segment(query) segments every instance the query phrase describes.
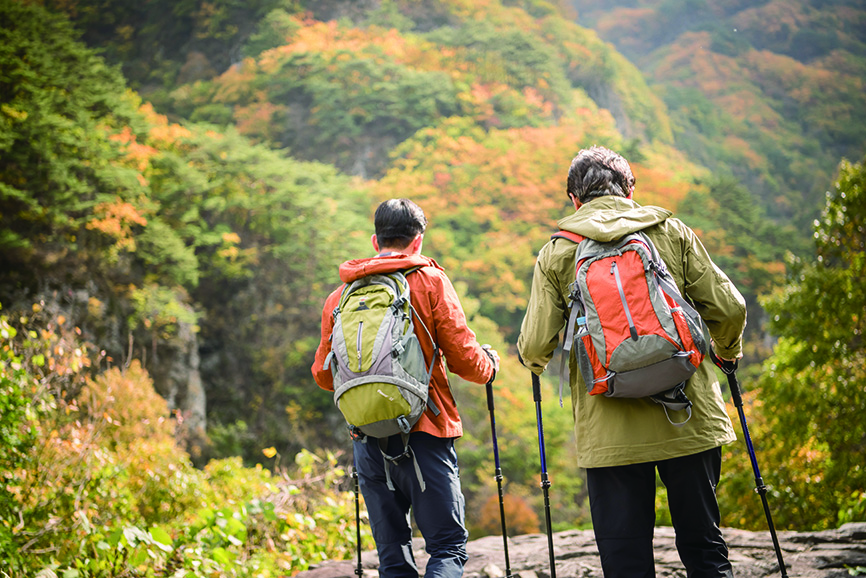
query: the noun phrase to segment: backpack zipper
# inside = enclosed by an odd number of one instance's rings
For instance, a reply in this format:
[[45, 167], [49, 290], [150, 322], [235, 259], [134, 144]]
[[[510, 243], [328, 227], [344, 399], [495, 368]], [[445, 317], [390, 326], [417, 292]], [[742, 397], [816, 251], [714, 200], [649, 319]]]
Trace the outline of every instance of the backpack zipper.
[[356, 347], [357, 353], [358, 368], [358, 372], [362, 371], [361, 363], [362, 353], [362, 337], [363, 321], [360, 321], [358, 327]]
[[634, 322], [629, 309], [619, 273], [616, 261], [612, 261], [610, 274], [614, 275], [616, 284], [620, 295], [621, 300], [628, 323], [631, 337], [633, 340], [637, 340], [638, 336]]

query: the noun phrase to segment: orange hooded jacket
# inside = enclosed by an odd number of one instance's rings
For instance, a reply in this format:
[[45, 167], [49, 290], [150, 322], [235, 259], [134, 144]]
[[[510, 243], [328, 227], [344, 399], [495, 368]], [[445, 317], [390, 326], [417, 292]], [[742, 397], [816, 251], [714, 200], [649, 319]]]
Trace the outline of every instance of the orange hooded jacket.
[[[429, 396], [441, 413], [437, 416], [426, 410], [411, 431], [422, 431], [437, 437], [454, 438], [462, 436], [462, 423], [448, 381], [443, 356], [447, 360], [450, 371], [471, 382], [485, 383], [493, 376], [494, 364], [476, 340], [474, 332], [468, 327], [463, 310], [453, 286], [443, 270], [433, 259], [419, 255], [392, 254], [392, 255], [346, 261], [339, 270], [341, 280], [347, 284], [367, 275], [405, 270], [414, 267], [422, 267], [407, 276], [413, 306], [439, 346], [440, 352], [432, 373]], [[338, 303], [343, 285], [328, 296], [323, 309], [321, 341], [316, 352], [312, 373], [316, 382], [323, 390], [334, 391], [331, 370], [323, 366], [330, 349], [330, 339], [334, 323], [332, 312]], [[416, 330], [427, 364], [433, 356], [433, 347], [422, 328]]]

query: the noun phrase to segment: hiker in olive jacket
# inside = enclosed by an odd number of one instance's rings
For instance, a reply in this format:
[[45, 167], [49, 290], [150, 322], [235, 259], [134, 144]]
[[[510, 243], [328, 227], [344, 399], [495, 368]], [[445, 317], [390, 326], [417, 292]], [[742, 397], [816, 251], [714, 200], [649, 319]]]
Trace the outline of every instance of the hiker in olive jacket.
[[[433, 343], [422, 336], [420, 343], [426, 361], [433, 364], [429, 395], [439, 412], [425, 411], [412, 429], [408, 441], [411, 457], [406, 456], [400, 434], [383, 440], [388, 455], [399, 457], [394, 463], [386, 464], [378, 440], [368, 437], [354, 440], [354, 457], [379, 557], [378, 575], [384, 578], [418, 577], [418, 569], [413, 557], [412, 532], [409, 521], [410, 507], [416, 523], [425, 540], [425, 547], [429, 555], [424, 575], [429, 578], [455, 578], [461, 576], [467, 557], [464, 503], [454, 442], [463, 433], [461, 419], [448, 382], [446, 368], [470, 382], [485, 383], [493, 378], [498, 368], [499, 356], [494, 350], [482, 347], [469, 327], [457, 294], [445, 272], [434, 260], [421, 254], [427, 220], [421, 208], [408, 199], [393, 199], [379, 204], [374, 217], [376, 232], [371, 239], [378, 256], [351, 260], [340, 265], [340, 279], [347, 284], [367, 275], [416, 269], [405, 277], [410, 287], [410, 301], [419, 319], [430, 332], [441, 353], [434, 357]], [[327, 298], [323, 310], [321, 339], [311, 371], [318, 385], [329, 392], [334, 390], [332, 374], [326, 359], [331, 348], [330, 339], [334, 324], [333, 310], [337, 306], [343, 287], [339, 287]], [[419, 475], [426, 481], [425, 487], [420, 485]]]
[[[577, 450], [577, 466], [586, 468], [592, 520], [605, 576], [654, 576], [653, 540], [656, 467], [667, 490], [677, 547], [688, 576], [732, 576], [726, 545], [718, 527], [720, 516], [714, 490], [720, 476], [721, 446], [736, 439], [711, 362], [705, 358], [684, 389], [693, 404], [691, 419], [679, 428], [671, 423], [660, 406], [647, 398], [631, 399], [589, 396], [573, 354], [569, 359], [571, 392]], [[609, 149], [594, 147], [579, 152], [569, 170], [567, 192], [577, 212], [559, 221], [560, 229], [602, 242], [616, 240], [629, 233], [642, 230], [653, 242], [682, 294], [691, 300], [707, 325], [717, 357], [730, 361], [740, 357], [745, 320], [745, 299], [712, 260], [694, 232], [665, 209], [633, 202], [634, 178], [626, 160]], [[554, 238], [541, 249], [535, 268], [530, 299], [517, 344], [523, 364], [536, 374], [542, 374], [551, 359], [568, 316], [569, 284], [574, 280], [576, 243], [564, 238]]]

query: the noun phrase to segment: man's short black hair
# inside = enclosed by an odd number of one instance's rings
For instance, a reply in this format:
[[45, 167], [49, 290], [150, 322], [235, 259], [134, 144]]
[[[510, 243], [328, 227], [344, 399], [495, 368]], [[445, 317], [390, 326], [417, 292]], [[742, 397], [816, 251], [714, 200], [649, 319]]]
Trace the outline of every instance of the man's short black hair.
[[573, 160], [570, 167], [567, 180], [567, 193], [571, 196], [576, 197], [581, 203], [585, 203], [597, 197], [610, 195], [624, 197], [628, 197], [633, 191], [635, 183], [635, 178], [626, 159], [612, 150], [599, 146], [593, 146], [588, 149], [581, 150]]
[[408, 199], [400, 198], [382, 202], [376, 210], [374, 218], [375, 232], [380, 247], [385, 247], [399, 249], [404, 249], [420, 234], [425, 233], [427, 221], [423, 211], [418, 205]]

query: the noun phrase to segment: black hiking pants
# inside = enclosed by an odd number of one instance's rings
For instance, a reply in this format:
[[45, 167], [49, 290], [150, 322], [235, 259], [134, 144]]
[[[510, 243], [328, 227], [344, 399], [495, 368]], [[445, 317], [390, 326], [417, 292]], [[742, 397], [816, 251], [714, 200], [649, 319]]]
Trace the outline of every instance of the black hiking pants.
[[653, 548], [652, 544], [655, 519], [656, 467], [668, 493], [668, 502], [676, 535], [676, 548], [690, 578], [732, 577], [732, 567], [727, 557], [728, 550], [719, 528], [720, 516], [715, 490], [720, 477], [721, 447], [695, 454], [667, 460], [620, 466], [587, 469], [587, 479], [593, 525], [605, 578], [651, 578], [655, 576]]

